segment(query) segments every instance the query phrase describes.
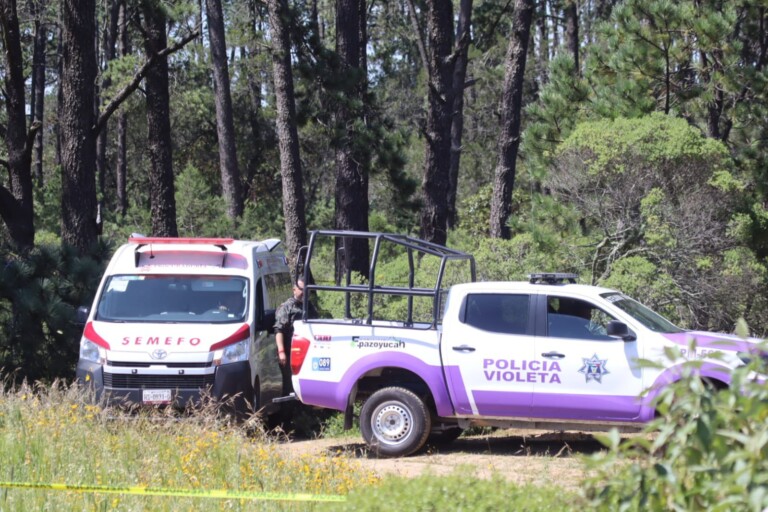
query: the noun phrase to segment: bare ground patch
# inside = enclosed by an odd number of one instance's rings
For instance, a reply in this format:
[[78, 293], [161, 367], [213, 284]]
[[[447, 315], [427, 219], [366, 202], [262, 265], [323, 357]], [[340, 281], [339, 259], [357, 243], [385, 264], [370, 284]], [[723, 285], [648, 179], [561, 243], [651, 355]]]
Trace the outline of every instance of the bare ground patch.
[[363, 468], [368, 469], [381, 476], [394, 475], [409, 477], [425, 474], [444, 475], [459, 471], [483, 478], [499, 475], [512, 482], [519, 484], [554, 484], [570, 489], [576, 489], [587, 475], [587, 467], [582, 457], [603, 449], [602, 445], [589, 433], [568, 433], [511, 429], [495, 431], [489, 435], [463, 436], [450, 444], [442, 446], [430, 446], [414, 455], [396, 459], [383, 459], [370, 452], [359, 437], [288, 441], [281, 444], [279, 449], [289, 456], [318, 455], [348, 457], [357, 461]]

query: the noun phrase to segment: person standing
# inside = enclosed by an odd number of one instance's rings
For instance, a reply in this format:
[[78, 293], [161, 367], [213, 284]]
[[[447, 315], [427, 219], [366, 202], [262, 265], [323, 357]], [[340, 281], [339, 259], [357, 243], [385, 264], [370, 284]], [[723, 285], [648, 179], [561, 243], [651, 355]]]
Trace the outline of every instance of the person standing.
[[[293, 324], [295, 320], [302, 318], [305, 306], [304, 299], [304, 281], [299, 278], [293, 288], [293, 296], [280, 305], [276, 311], [275, 334], [279, 363], [283, 376], [283, 395], [287, 395], [293, 391], [291, 379], [290, 366], [290, 353], [291, 341], [293, 333]], [[308, 303], [308, 318], [315, 318], [315, 311], [312, 305]]]

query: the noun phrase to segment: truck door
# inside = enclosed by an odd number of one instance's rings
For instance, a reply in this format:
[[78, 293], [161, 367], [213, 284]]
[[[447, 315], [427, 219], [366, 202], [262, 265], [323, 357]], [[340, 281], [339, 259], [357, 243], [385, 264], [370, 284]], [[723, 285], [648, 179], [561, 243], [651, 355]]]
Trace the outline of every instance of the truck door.
[[471, 293], [464, 298], [458, 320], [445, 323], [441, 347], [449, 392], [457, 414], [464, 416], [502, 417], [525, 416], [529, 415], [534, 382], [537, 377], [530, 364], [534, 361], [535, 340], [531, 320], [530, 296], [526, 294], [498, 293]]
[[612, 338], [606, 334], [607, 323], [615, 318], [590, 301], [584, 299], [557, 295], [545, 295], [546, 299], [538, 301], [538, 314], [546, 318], [545, 332], [536, 338], [536, 355], [547, 368], [552, 377], [535, 382], [533, 392], [532, 416], [539, 418], [627, 421], [636, 420], [641, 412], [638, 397], [643, 390], [642, 373], [636, 362], [638, 358], [638, 342]]

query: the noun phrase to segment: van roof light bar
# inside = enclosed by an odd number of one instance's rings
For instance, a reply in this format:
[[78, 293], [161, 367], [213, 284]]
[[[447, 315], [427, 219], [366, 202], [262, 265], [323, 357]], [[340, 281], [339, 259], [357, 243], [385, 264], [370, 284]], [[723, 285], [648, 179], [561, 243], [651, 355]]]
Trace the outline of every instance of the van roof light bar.
[[[132, 236], [128, 239], [128, 243], [137, 244], [134, 250], [135, 263], [135, 267], [139, 267], [140, 254], [139, 250], [146, 245], [159, 244], [167, 244], [212, 245], [219, 248], [223, 251], [224, 255], [221, 266], [224, 267], [228, 250], [226, 246], [233, 243], [235, 239], [229, 238], [189, 238], [167, 237], [154, 237]], [[150, 257], [154, 257], [152, 254]]]
[[163, 237], [152, 237], [130, 236], [128, 242], [130, 243], [134, 243], [142, 245], [153, 244], [186, 244], [213, 245], [217, 246], [226, 245], [231, 245], [235, 240], [231, 238], [195, 238]]
[[561, 284], [568, 283], [575, 284], [578, 278], [578, 274], [570, 273], [533, 273], [528, 275], [529, 283], [534, 284]]

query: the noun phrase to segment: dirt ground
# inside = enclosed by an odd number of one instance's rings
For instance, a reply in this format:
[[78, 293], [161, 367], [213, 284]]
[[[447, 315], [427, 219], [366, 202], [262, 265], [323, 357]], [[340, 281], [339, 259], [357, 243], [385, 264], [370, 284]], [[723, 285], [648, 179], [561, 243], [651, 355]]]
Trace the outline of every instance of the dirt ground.
[[281, 443], [280, 450], [291, 456], [310, 454], [348, 457], [357, 461], [363, 468], [368, 469], [381, 476], [396, 475], [407, 477], [425, 474], [445, 475], [458, 471], [486, 479], [497, 474], [516, 484], [533, 484], [556, 483], [566, 488], [575, 489], [588, 472], [582, 457], [603, 449], [602, 445], [589, 433], [568, 433], [513, 429], [495, 431], [487, 435], [463, 436], [450, 444], [438, 447], [430, 446], [414, 455], [396, 459], [381, 459], [368, 452], [361, 438], [354, 437], [308, 440], [297, 440]]

